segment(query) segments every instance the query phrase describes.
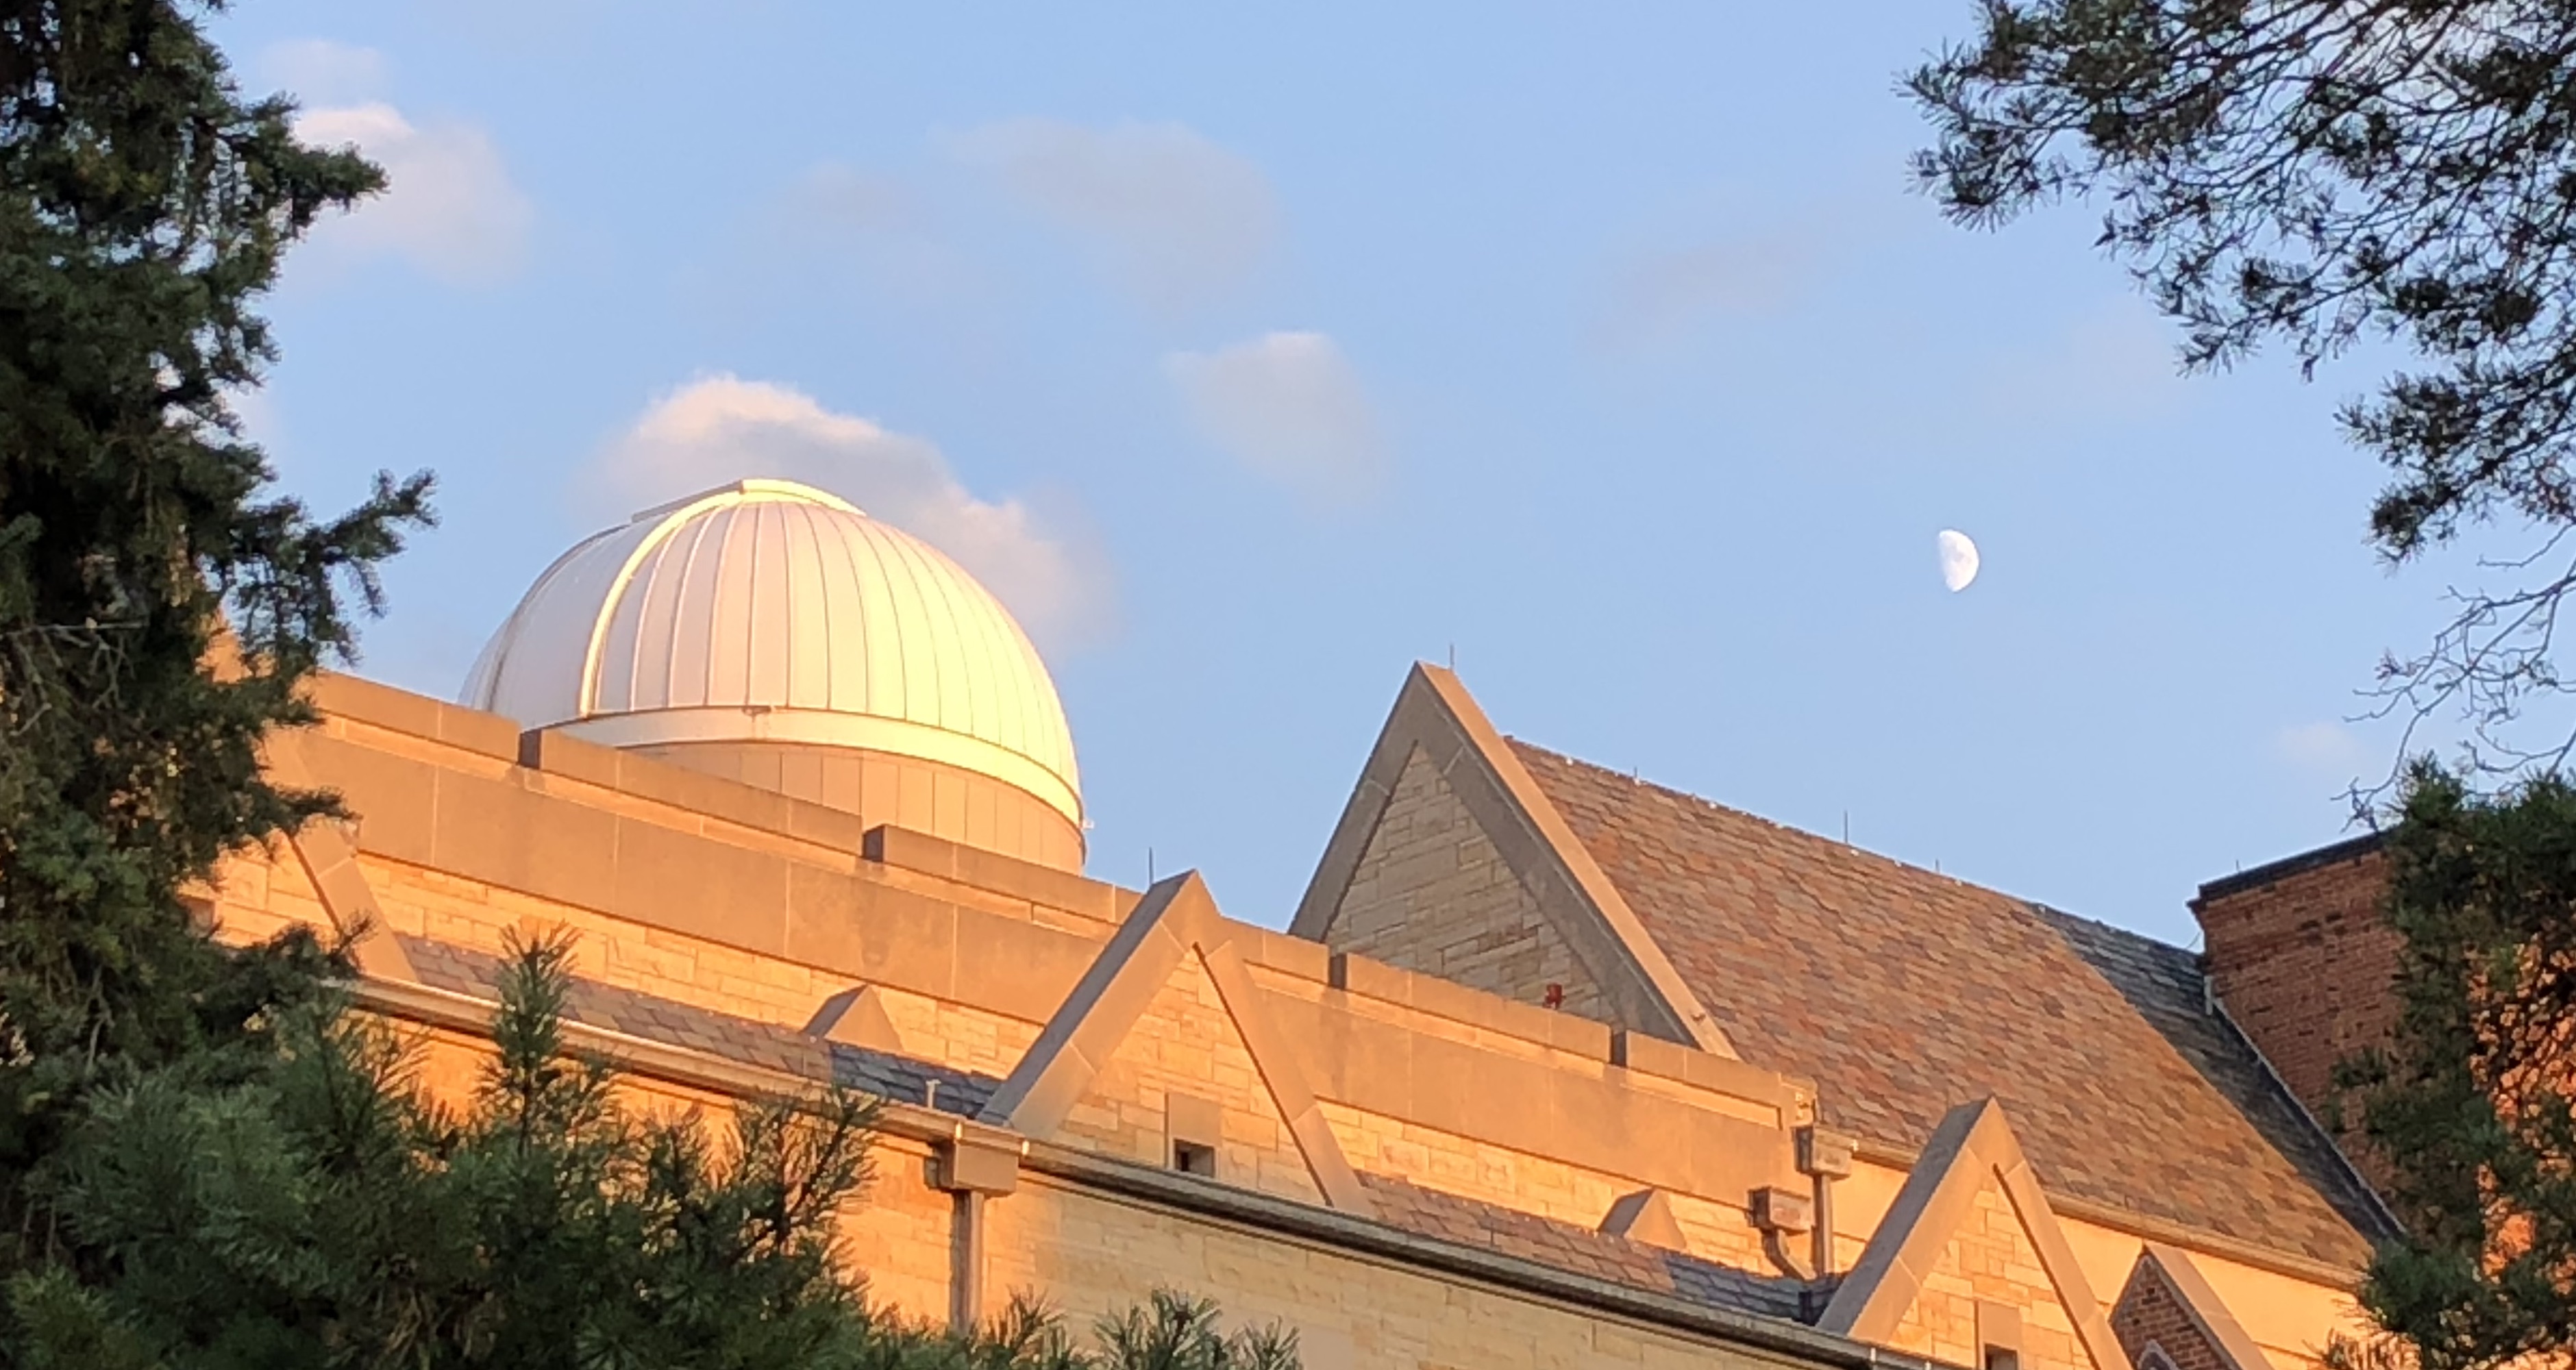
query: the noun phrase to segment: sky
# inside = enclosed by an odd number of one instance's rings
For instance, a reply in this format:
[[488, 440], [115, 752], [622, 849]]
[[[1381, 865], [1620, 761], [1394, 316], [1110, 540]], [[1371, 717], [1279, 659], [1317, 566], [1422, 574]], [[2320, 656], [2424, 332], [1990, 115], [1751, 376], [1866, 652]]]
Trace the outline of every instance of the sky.
[[[242, 410], [291, 494], [336, 509], [380, 470], [437, 472], [442, 520], [386, 572], [391, 611], [366, 631], [362, 674], [447, 698], [532, 578], [574, 539], [660, 500], [749, 474], [822, 483], [958, 557], [1015, 610], [1049, 659], [1080, 749], [1093, 875], [1127, 884], [1197, 866], [1231, 916], [1277, 926], [1291, 913], [1411, 662], [1451, 662], [1502, 731], [1725, 804], [2180, 944], [2199, 883], [2347, 835], [2346, 783], [2386, 771], [2395, 735], [2357, 716], [2381, 653], [2416, 646], [2440, 616], [2441, 573], [2383, 569], [2362, 538], [2379, 471], [2331, 423], [2376, 372], [2350, 363], [2305, 380], [2277, 356], [2220, 376], [2178, 376], [2172, 334], [2092, 245], [2094, 213], [2071, 205], [1990, 233], [1951, 226], [1908, 183], [1906, 158], [1927, 136], [1896, 77], [1972, 22], [1969, 0], [1810, 4], [1062, 6], [245, 1], [216, 26], [248, 90], [294, 92], [308, 137], [356, 144], [388, 168], [392, 189], [300, 247], [269, 304], [284, 356]], [[1935, 547], [1945, 528], [1976, 540], [1983, 571], [1952, 594]]]

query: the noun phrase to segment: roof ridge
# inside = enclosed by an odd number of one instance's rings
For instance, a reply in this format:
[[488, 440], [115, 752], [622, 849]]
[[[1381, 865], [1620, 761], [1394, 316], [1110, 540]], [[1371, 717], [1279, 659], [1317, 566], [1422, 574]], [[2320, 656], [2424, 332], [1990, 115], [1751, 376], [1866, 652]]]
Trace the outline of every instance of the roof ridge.
[[1503, 734], [1507, 743], [1719, 814], [1750, 821], [1833, 852], [1848, 853], [1864, 861], [1890, 867], [1911, 876], [1940, 881], [1985, 895], [2035, 907], [2049, 907], [2036, 900], [1918, 865], [1895, 856], [1733, 806], [1661, 782], [1644, 780], [1639, 774], [1625, 772], [1532, 742], [1513, 734]]
[[2186, 945], [2166, 941], [2161, 938], [2099, 919], [2065, 910], [2042, 901], [2023, 900], [2031, 909], [2050, 918], [2084, 925], [2129, 941], [2180, 954], [2192, 961], [2196, 973], [2202, 970], [2202, 952]]

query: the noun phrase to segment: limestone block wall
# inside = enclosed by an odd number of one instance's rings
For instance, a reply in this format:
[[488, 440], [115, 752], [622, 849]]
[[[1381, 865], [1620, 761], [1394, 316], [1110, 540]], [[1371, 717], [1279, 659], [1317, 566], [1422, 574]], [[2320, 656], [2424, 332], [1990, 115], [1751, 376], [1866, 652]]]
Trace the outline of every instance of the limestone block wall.
[[[1991, 1184], [1980, 1191], [1968, 1217], [1947, 1245], [1936, 1267], [1925, 1275], [1920, 1295], [1898, 1329], [1894, 1345], [1952, 1365], [1981, 1366], [1985, 1345], [2017, 1347], [2022, 1365], [2034, 1370], [2097, 1370], [2076, 1337], [2075, 1329], [2017, 1215], [1999, 1187]], [[2011, 1330], [1999, 1334], [1993, 1323], [2009, 1319]], [[1994, 1310], [2009, 1310], [2003, 1319]]]
[[1202, 1104], [1218, 1121], [1216, 1177], [1264, 1192], [1313, 1203], [1324, 1198], [1202, 964], [1190, 957], [1156, 997], [1068, 1117], [1063, 1131], [1107, 1153], [1156, 1165], [1170, 1165], [1172, 1137], [1167, 1126], [1177, 1098]]
[[1044, 1290], [1078, 1326], [1127, 1304], [1138, 1286], [1222, 1291], [1227, 1316], [1243, 1322], [1280, 1321], [1299, 1332], [1306, 1370], [1537, 1370], [1745, 1370], [1799, 1364], [1795, 1357], [1727, 1346], [1613, 1316], [1308, 1244], [1265, 1239], [1256, 1233], [1040, 1179], [990, 1210], [993, 1287]]
[[1332, 922], [1327, 940], [1335, 949], [1525, 1003], [1541, 1003], [1550, 985], [1558, 986], [1564, 1011], [1606, 1022], [1612, 1017], [1599, 989], [1469, 811], [1443, 780], [1427, 753], [1417, 749], [1408, 758]]

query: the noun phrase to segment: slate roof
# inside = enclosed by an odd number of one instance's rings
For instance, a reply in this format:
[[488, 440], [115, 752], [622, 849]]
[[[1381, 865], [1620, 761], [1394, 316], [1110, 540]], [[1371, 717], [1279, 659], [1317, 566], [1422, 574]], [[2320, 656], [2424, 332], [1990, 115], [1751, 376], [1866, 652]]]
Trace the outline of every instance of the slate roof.
[[1397, 1178], [1363, 1173], [1360, 1177], [1383, 1221], [1411, 1232], [1729, 1311], [1792, 1320], [1803, 1319], [1798, 1285], [1794, 1281], [1737, 1270], [1614, 1235], [1422, 1187]]
[[[994, 1077], [959, 1071], [911, 1058], [828, 1041], [801, 1031], [576, 978], [568, 993], [565, 1018], [584, 1025], [816, 1080], [829, 1078], [848, 1088], [916, 1106], [926, 1102], [943, 1112], [975, 1117], [1001, 1082]], [[418, 978], [426, 986], [495, 1001], [503, 963], [491, 954], [405, 934], [399, 938]], [[932, 1081], [939, 1083], [934, 1097], [927, 1087]]]
[[2356, 1268], [2383, 1227], [2377, 1209], [2240, 1036], [2203, 1006], [2199, 966], [2192, 955], [1513, 740], [1509, 745], [1747, 1061], [1816, 1080], [1828, 1123], [1884, 1143], [1920, 1148], [1949, 1107], [1991, 1094], [2002, 1100], [2035, 1170], [2049, 1189], [2273, 1249]]

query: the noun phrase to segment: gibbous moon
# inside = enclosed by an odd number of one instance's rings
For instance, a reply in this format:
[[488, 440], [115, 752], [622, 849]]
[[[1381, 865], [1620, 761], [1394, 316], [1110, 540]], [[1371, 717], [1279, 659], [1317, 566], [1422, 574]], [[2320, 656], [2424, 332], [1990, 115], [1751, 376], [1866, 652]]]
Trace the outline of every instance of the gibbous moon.
[[1980, 568], [1979, 552], [1973, 541], [1962, 533], [1952, 530], [1942, 530], [1937, 537], [1938, 555], [1943, 582], [1949, 591], [1955, 593], [1965, 589], [1975, 580]]

